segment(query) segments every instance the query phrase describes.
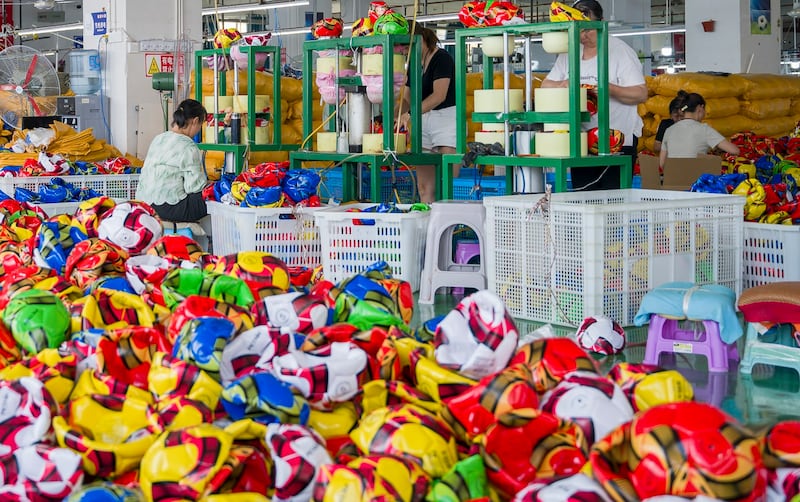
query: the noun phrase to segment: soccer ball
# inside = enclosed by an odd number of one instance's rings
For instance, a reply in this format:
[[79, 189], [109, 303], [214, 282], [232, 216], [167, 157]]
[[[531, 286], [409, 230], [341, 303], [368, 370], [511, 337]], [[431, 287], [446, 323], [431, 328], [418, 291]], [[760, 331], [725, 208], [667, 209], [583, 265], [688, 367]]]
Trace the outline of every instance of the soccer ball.
[[585, 464], [588, 457], [589, 446], [581, 429], [577, 424], [567, 420], [562, 420], [552, 414], [529, 408], [522, 408], [501, 416], [497, 422], [489, 427], [485, 435], [480, 438], [480, 452], [485, 462], [488, 479], [509, 498], [524, 488], [536, 478], [550, 478], [577, 474]]
[[98, 237], [98, 230], [99, 222], [107, 212], [114, 208], [116, 202], [111, 198], [106, 196], [102, 196], [83, 201], [75, 212], [70, 225], [87, 238], [92, 237]]
[[218, 30], [215, 34], [213, 40], [214, 47], [219, 48], [228, 48], [235, 42], [241, 39], [243, 35], [236, 29], [229, 28]]
[[762, 14], [757, 19], [757, 25], [760, 31], [766, 31], [769, 25], [769, 22], [766, 16]]
[[593, 372], [598, 372], [595, 363], [582, 348], [578, 346], [576, 342], [569, 338], [543, 338], [524, 345], [517, 350], [509, 365], [523, 364], [531, 370], [533, 384], [538, 392], [543, 393], [554, 387], [568, 374], [577, 370]]
[[257, 371], [264, 371], [275, 357], [286, 354], [291, 350], [297, 350], [302, 342], [302, 337], [286, 334], [276, 334], [266, 326], [260, 325], [241, 333], [224, 347], [220, 367], [220, 375], [223, 383], [228, 383]]
[[317, 473], [322, 465], [329, 464], [333, 462], [324, 445], [324, 439], [311, 429], [305, 426], [288, 424], [271, 424], [267, 425], [266, 442], [274, 464], [275, 486], [275, 493], [273, 499], [278, 502], [306, 502], [311, 498]]
[[4, 500], [60, 500], [69, 495], [82, 485], [84, 474], [81, 465], [81, 458], [69, 449], [55, 447], [44, 444], [38, 444], [17, 449], [11, 456], [4, 457], [0, 462], [4, 484], [0, 490], [12, 489], [10, 493], [16, 493], [17, 497], [7, 497], [8, 493], [0, 493], [0, 497]]
[[98, 236], [102, 239], [112, 242], [126, 251], [131, 255], [141, 254], [155, 242], [162, 234], [163, 230], [159, 219], [152, 207], [142, 202], [129, 201], [118, 204], [101, 219], [98, 229]]
[[169, 499], [200, 500], [215, 474], [219, 471], [230, 453], [233, 437], [223, 430], [211, 424], [199, 425], [162, 433], [146, 452], [140, 461], [139, 478], [140, 486], [147, 500], [165, 500]]
[[147, 254], [159, 256], [167, 259], [171, 262], [185, 266], [182, 262], [186, 261], [194, 263], [199, 261], [204, 253], [202, 249], [198, 243], [189, 237], [177, 234], [164, 235], [154, 242], [152, 246], [148, 249]]
[[579, 345], [584, 349], [596, 353], [608, 355], [620, 353], [625, 346], [626, 339], [624, 330], [616, 321], [604, 316], [590, 316], [583, 320], [576, 333], [576, 338]]
[[248, 330], [253, 327], [253, 322], [248, 311], [244, 308], [219, 300], [205, 296], [191, 295], [177, 305], [169, 319], [167, 334], [173, 344], [183, 328], [184, 324], [193, 319], [200, 317], [209, 317], [226, 318], [234, 324], [237, 332]]
[[216, 380], [219, 380], [220, 364], [223, 349], [235, 333], [236, 329], [234, 323], [226, 318], [214, 317], [199, 317], [186, 322], [183, 326], [179, 334], [173, 350], [173, 356], [195, 365], [206, 372]]
[[363, 417], [357, 428], [351, 433], [351, 437], [361, 451], [379, 455], [393, 455], [414, 460], [432, 477], [440, 477], [450, 470], [457, 461], [457, 453], [454, 437], [445, 423], [433, 413], [415, 405], [407, 404], [378, 408]]
[[295, 388], [313, 404], [325, 410], [332, 402], [343, 402], [352, 399], [358, 392], [361, 385], [372, 378], [375, 372], [370, 371], [369, 359], [366, 352], [352, 342], [336, 342], [310, 351], [296, 351], [274, 358], [271, 363], [271, 371], [279, 379]]
[[143, 498], [143, 494], [137, 489], [120, 485], [107, 481], [98, 481], [85, 485], [71, 494], [64, 502], [140, 502]]
[[389, 11], [378, 17], [374, 24], [374, 34], [387, 34], [400, 35], [409, 33], [409, 25], [404, 16], [392, 11]]
[[393, 500], [400, 502], [421, 501], [428, 490], [430, 479], [420, 466], [409, 460], [394, 456], [376, 456], [357, 457], [345, 466], [340, 464], [322, 465], [314, 490], [314, 500], [322, 502], [324, 500], [385, 500], [388, 494], [394, 494]]
[[352, 37], [365, 36], [372, 35], [373, 31], [373, 21], [369, 17], [365, 17], [356, 20], [352, 26]]
[[34, 262], [39, 266], [52, 268], [63, 275], [67, 257], [74, 244], [86, 238], [80, 233], [73, 230], [71, 217], [65, 214], [59, 214], [42, 223], [37, 230], [35, 236]]
[[557, 386], [542, 397], [541, 409], [566, 420], [571, 420], [581, 426], [590, 445], [600, 439], [620, 425], [630, 420], [633, 416], [634, 412], [622, 390], [608, 378], [589, 372], [575, 372], [566, 376]]
[[479, 379], [499, 371], [507, 366], [517, 346], [518, 334], [514, 321], [500, 298], [494, 293], [484, 289], [465, 298], [437, 326], [434, 341], [436, 362], [445, 367], [456, 370], [468, 378]]
[[251, 309], [256, 325], [268, 326], [276, 332], [287, 333], [298, 333], [307, 334], [316, 329], [328, 325], [329, 310], [324, 301], [320, 298], [298, 292], [292, 292], [278, 295], [268, 296], [255, 303]]
[[692, 385], [681, 373], [673, 369], [668, 370], [649, 365], [620, 362], [609, 371], [608, 377], [620, 387], [632, 406], [635, 412], [639, 412], [660, 404], [689, 401], [693, 399], [694, 391]]
[[67, 418], [58, 415], [52, 420], [57, 442], [61, 447], [68, 448], [81, 456], [84, 469], [89, 474], [102, 477], [119, 475], [136, 468], [145, 452], [155, 441], [162, 428], [152, 408], [146, 402], [117, 395], [95, 395], [83, 395], [69, 402], [67, 406]]
[[229, 416], [234, 420], [250, 418], [263, 423], [282, 423], [286, 424], [295, 423], [303, 424], [307, 423], [310, 411], [308, 403], [303, 396], [295, 394], [290, 386], [278, 379], [270, 373], [262, 372], [257, 372], [232, 381], [225, 386], [221, 394], [222, 403]]
[[244, 281], [250, 288], [255, 298], [267, 296], [276, 292], [283, 293], [289, 290], [290, 282], [287, 265], [279, 258], [266, 252], [256, 251], [246, 251], [221, 257], [212, 270], [218, 273], [230, 275]]
[[3, 320], [12, 333], [18, 344], [30, 354], [35, 354], [45, 348], [56, 348], [63, 343], [70, 328], [70, 316], [69, 312], [61, 300], [52, 292], [36, 289], [31, 289], [16, 294], [11, 300], [3, 312]]
[[[620, 152], [624, 143], [624, 133], [615, 129], [611, 129], [609, 132], [609, 151], [611, 154]], [[599, 135], [598, 128], [591, 128], [587, 133], [588, 152], [593, 155], [599, 155]]]
[[593, 477], [602, 484], [608, 493], [615, 493], [623, 500], [641, 500], [660, 495], [692, 496], [703, 495], [716, 499], [737, 500], [761, 500], [766, 490], [767, 476], [758, 439], [734, 419], [712, 405], [694, 402], [684, 402], [660, 405], [642, 412], [594, 445], [589, 460]]
[[512, 502], [579, 502], [591, 500], [597, 502], [611, 502], [612, 500], [598, 483], [584, 474], [576, 474], [569, 477], [560, 479], [534, 482], [516, 494]]
[[21, 448], [29, 446], [44, 440], [49, 430], [52, 416], [56, 409], [56, 404], [51, 395], [46, 389], [43, 382], [33, 377], [23, 377], [16, 380], [6, 380], [0, 381], [0, 424], [2, 432], [0, 439], [0, 458]]

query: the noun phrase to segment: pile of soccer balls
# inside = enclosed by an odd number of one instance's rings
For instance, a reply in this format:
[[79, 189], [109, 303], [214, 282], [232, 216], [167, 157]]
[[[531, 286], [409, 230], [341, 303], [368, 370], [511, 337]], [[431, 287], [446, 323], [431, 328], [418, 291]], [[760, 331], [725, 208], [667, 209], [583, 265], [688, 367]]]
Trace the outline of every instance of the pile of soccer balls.
[[316, 171], [303, 169], [289, 169], [289, 162], [265, 162], [248, 168], [237, 175], [225, 174], [216, 182], [208, 186], [203, 193], [204, 200], [215, 201], [243, 207], [289, 207], [299, 205], [310, 207], [320, 207], [321, 201], [317, 194], [320, 182], [320, 176]]
[[758, 501], [770, 487], [787, 498], [797, 493], [800, 463], [797, 445], [800, 423], [783, 421], [757, 437], [723, 412], [692, 400], [692, 386], [676, 371], [619, 362], [606, 376], [580, 345], [601, 352], [619, 351], [625, 335], [613, 322], [596, 317], [583, 324], [576, 338], [542, 338], [523, 342], [500, 298], [484, 290], [463, 299], [451, 312], [412, 330], [413, 300], [411, 288], [380, 263], [336, 285], [310, 271], [292, 270], [273, 255], [254, 251], [225, 256], [208, 255], [186, 236], [161, 236], [158, 221], [146, 204], [98, 199], [85, 203], [73, 217], [47, 217], [26, 206], [1, 203], [0, 365], [0, 498], [8, 500], [209, 500], [298, 501], [349, 500], [452, 501], [481, 500], [637, 500], [661, 494]]

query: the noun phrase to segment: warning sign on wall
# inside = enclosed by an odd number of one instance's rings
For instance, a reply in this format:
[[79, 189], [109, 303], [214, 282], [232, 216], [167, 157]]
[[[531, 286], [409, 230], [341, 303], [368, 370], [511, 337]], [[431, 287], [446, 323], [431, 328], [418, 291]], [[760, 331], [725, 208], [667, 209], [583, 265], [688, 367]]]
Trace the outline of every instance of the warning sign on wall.
[[[163, 72], [172, 72], [176, 71], [174, 64], [174, 55], [171, 53], [166, 53], [160, 52], [158, 53], [145, 53], [145, 69], [146, 77], [151, 78], [154, 73]], [[184, 65], [183, 64], [183, 57], [181, 57], [179, 63], [179, 68], [177, 68], [179, 74], [183, 74]]]

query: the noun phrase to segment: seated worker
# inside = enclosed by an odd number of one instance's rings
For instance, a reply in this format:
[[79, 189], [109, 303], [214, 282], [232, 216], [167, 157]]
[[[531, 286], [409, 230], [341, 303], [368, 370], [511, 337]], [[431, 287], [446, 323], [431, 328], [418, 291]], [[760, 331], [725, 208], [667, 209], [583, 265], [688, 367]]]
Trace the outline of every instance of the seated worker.
[[701, 122], [705, 117], [705, 101], [700, 94], [679, 91], [677, 98], [680, 104], [679, 110], [683, 113], [683, 119], [674, 124], [666, 130], [662, 143], [659, 157], [662, 168], [667, 158], [695, 158], [699, 155], [707, 154], [710, 149], [717, 148], [734, 155], [739, 155], [739, 148], [710, 126]]
[[202, 163], [201, 152], [193, 139], [200, 131], [206, 119], [206, 111], [201, 103], [192, 99], [186, 99], [174, 110], [171, 130], [155, 137], [149, 147], [141, 172], [135, 198], [151, 205], [162, 220], [177, 222], [196, 222], [207, 215], [207, 208], [201, 192], [208, 182], [207, 175]]
[[661, 120], [658, 127], [654, 143], [654, 153], [660, 153], [663, 138], [666, 131], [669, 127], [683, 118], [680, 108], [680, 101], [676, 96], [669, 104], [669, 109], [670, 117]]

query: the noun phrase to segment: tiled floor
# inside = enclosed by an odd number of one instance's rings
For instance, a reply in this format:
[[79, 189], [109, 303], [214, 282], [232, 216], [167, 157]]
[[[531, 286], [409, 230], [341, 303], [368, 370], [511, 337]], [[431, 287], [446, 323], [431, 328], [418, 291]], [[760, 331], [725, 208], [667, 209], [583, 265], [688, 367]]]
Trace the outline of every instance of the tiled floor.
[[[673, 358], [662, 357], [661, 363], [663, 367], [677, 369], [694, 385], [697, 400], [714, 404], [747, 425], [754, 427], [769, 424], [782, 419], [800, 419], [800, 378], [795, 371], [756, 365], [752, 376], [743, 376], [735, 366], [728, 373], [711, 373], [707, 371], [707, 362], [703, 356], [679, 355]], [[603, 371], [607, 371], [619, 361], [638, 363], [644, 358], [647, 330], [647, 326], [626, 328], [627, 344], [623, 354], [597, 358]], [[448, 313], [461, 298], [450, 295], [437, 294], [434, 305], [419, 305], [415, 311], [415, 323]], [[524, 320], [516, 320], [520, 334], [526, 334], [538, 328], [542, 324]], [[554, 327], [557, 334], [568, 335], [570, 328]]]

